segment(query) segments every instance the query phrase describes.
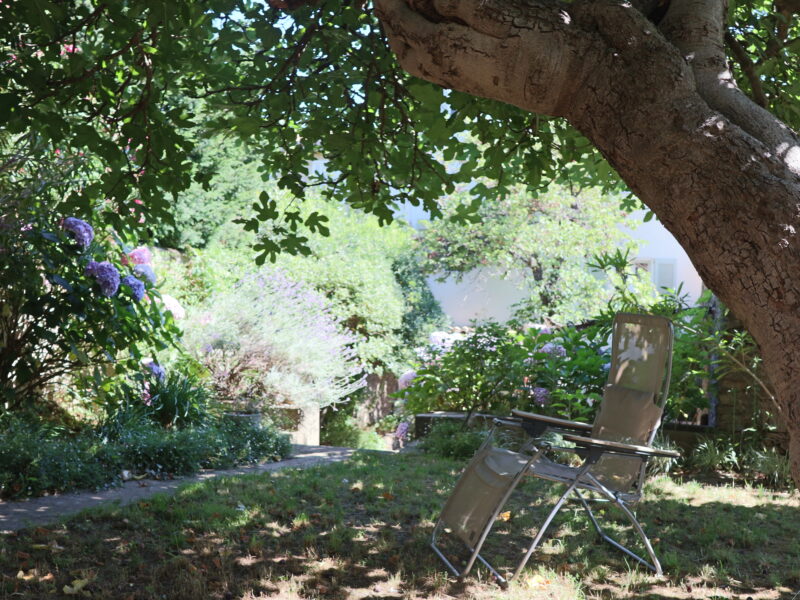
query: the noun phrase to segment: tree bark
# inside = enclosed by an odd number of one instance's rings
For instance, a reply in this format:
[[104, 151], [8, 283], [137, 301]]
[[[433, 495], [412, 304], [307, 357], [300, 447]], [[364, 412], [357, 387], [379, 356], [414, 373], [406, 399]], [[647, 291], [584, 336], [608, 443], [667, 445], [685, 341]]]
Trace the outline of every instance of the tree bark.
[[446, 87], [509, 103], [537, 113], [563, 117], [590, 139], [629, 186], [681, 243], [705, 282], [745, 325], [760, 347], [790, 435], [790, 458], [794, 481], [800, 487], [800, 277], [800, 146], [796, 133], [737, 90], [724, 58], [724, 3], [720, 0], [674, 0], [659, 28], [630, 3], [608, 0], [578, 0], [569, 4], [545, 0], [376, 0], [376, 9], [402, 66], [413, 74]]

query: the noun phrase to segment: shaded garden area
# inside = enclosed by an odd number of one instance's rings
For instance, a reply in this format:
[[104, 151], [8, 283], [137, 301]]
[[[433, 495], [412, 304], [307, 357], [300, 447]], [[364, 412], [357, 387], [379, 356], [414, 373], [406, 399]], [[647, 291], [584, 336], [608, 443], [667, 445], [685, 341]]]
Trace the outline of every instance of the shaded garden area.
[[[80, 515], [61, 524], [4, 536], [0, 556], [3, 598], [38, 598], [51, 595], [103, 598], [319, 598], [323, 599], [368, 598], [531, 598], [787, 598], [800, 586], [798, 497], [763, 489], [707, 485], [658, 477], [649, 482], [639, 514], [652, 536], [667, 573], [662, 580], [629, 563], [611, 547], [598, 542], [589, 522], [579, 507], [565, 511], [519, 581], [504, 591], [481, 569], [461, 583], [450, 578], [428, 545], [433, 523], [463, 463], [417, 454], [390, 455], [363, 451], [348, 463], [273, 474], [212, 481], [185, 487], [173, 497], [158, 496], [127, 508], [107, 508]], [[530, 530], [552, 499], [553, 488], [525, 484], [499, 523], [485, 550], [504, 568], [512, 568]]]
[[[4, 534], [0, 540], [0, 599], [49, 597], [375, 600], [393, 598], [798, 598], [800, 593], [800, 312], [800, 136], [800, 3], [796, 0], [667, 1], [431, 0], [312, 1], [308, 0], [169, 0], [0, 2], [0, 502], [92, 490], [286, 458], [294, 441], [361, 448], [348, 464], [199, 483], [125, 507], [108, 506], [53, 525]], [[665, 316], [675, 329], [673, 368], [657, 448], [683, 448], [682, 458], [653, 460], [639, 515], [653, 539], [666, 575], [658, 579], [599, 542], [578, 508], [565, 510], [523, 576], [504, 591], [481, 569], [458, 581], [449, 576], [427, 544], [434, 521], [466, 461], [486, 437], [490, 417], [518, 409], [591, 423], [607, 390], [611, 322], [620, 311]], [[432, 291], [439, 282], [469, 280], [475, 273], [514, 282], [521, 299], [501, 318], [452, 323]], [[525, 537], [553, 499], [553, 492], [526, 482], [499, 521], [485, 550], [504, 569], [517, 562]], [[676, 288], [656, 282], [656, 256], [639, 256], [631, 214], [660, 221], [702, 276], [704, 294], [688, 298], [670, 257], [660, 264]], [[438, 423], [419, 443], [413, 442], [416, 414], [454, 412], [456, 422]], [[608, 513], [611, 531], [626, 538], [630, 531]], [[412, 445], [396, 455], [370, 451]]]

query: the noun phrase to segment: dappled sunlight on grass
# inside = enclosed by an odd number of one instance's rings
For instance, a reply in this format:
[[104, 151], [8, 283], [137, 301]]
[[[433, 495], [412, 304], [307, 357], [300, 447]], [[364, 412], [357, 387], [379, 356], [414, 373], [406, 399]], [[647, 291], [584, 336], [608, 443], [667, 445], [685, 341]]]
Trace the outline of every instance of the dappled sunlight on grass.
[[[478, 569], [462, 582], [450, 577], [428, 545], [435, 518], [455, 482], [458, 464], [425, 456], [360, 453], [348, 463], [254, 476], [219, 479], [183, 487], [174, 497], [158, 496], [125, 508], [105, 508], [80, 515], [59, 528], [40, 528], [6, 536], [0, 550], [0, 599], [56, 597], [68, 586], [81, 583], [92, 598], [120, 598], [124, 600], [201, 598], [254, 600], [263, 598], [342, 599], [437, 598], [520, 598], [637, 597], [668, 598], [715, 597], [778, 598], [800, 587], [800, 526], [797, 497], [750, 489], [716, 488], [661, 478], [650, 483], [640, 513], [668, 575], [661, 579], [627, 563], [624, 556], [598, 541], [585, 515], [575, 505], [564, 509], [522, 577], [503, 592], [485, 570]], [[508, 519], [499, 521], [485, 548], [501, 570], [513, 569], [558, 488], [529, 481], [510, 502]], [[630, 527], [611, 512], [602, 517], [610, 532], [632, 542]], [[452, 544], [447, 546], [456, 558], [465, 556]]]

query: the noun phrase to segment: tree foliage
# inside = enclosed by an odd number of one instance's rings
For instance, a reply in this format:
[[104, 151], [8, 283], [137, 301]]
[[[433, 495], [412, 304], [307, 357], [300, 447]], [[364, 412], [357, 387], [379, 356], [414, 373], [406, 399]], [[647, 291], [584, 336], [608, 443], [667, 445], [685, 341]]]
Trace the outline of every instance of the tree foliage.
[[[392, 207], [406, 200], [439, 215], [436, 199], [473, 179], [476, 172], [497, 183], [495, 188], [480, 184], [470, 189], [470, 199], [492, 200], [519, 183], [534, 191], [552, 180], [620, 186], [615, 173], [584, 137], [562, 120], [537, 116], [512, 106], [439, 87], [410, 76], [400, 69], [370, 4], [336, 2], [302, 3], [289, 14], [285, 2], [256, 3], [245, 0], [215, 0], [206, 2], [137, 0], [125, 3], [5, 2], [0, 7], [0, 123], [12, 135], [36, 130], [53, 147], [88, 152], [104, 167], [68, 197], [69, 204], [87, 209], [99, 198], [106, 198], [107, 220], [116, 225], [129, 218], [136, 198], [144, 200], [146, 210], [168, 219], [169, 198], [195, 181], [207, 185], [210, 173], [192, 160], [196, 127], [245, 139], [263, 171], [276, 178], [281, 187], [302, 198], [308, 186], [319, 186], [322, 193], [392, 221]], [[761, 0], [731, 1], [727, 39], [739, 85], [792, 126], [800, 124], [798, 62], [800, 32], [789, 0], [772, 4]], [[294, 252], [305, 245], [303, 231], [318, 231], [314, 217], [298, 221], [294, 210], [277, 208], [265, 194], [249, 227], [257, 229], [261, 220], [276, 220], [282, 237], [260, 246], [264, 258], [282, 249]], [[308, 164], [321, 157], [328, 168], [311, 172]], [[456, 216], [474, 214], [478, 204], [469, 202]], [[200, 98], [208, 119], [194, 114]], [[441, 161], [458, 161], [457, 169], [445, 170]]]
[[[169, 219], [170, 195], [189, 187], [193, 179], [206, 184], [209, 175], [193, 159], [192, 126], [245, 139], [264, 172], [276, 178], [280, 187], [302, 198], [308, 186], [318, 186], [323, 196], [337, 198], [391, 222], [393, 206], [406, 200], [439, 215], [437, 198], [472, 180], [476, 171], [497, 182], [496, 187], [474, 186], [472, 197], [491, 199], [521, 179], [528, 187], [537, 188], [560, 173], [577, 181], [590, 174], [596, 181], [610, 183], [614, 177], [603, 161], [592, 154], [588, 143], [561, 121], [535, 117], [514, 107], [443, 89], [409, 76], [398, 67], [372, 10], [332, 1], [300, 8], [290, 16], [268, 5], [232, 0], [199, 3], [182, 2], [80, 3], [4, 3], [0, 8], [2, 66], [0, 72], [2, 123], [13, 135], [36, 129], [54, 147], [88, 152], [105, 167], [69, 195], [69, 204], [86, 209], [99, 198], [106, 198], [107, 220], [118, 226], [139, 197], [149, 213]], [[275, 220], [281, 239], [267, 239], [260, 248], [266, 258], [281, 250], [296, 251], [305, 244], [303, 231], [318, 231], [314, 217], [298, 221], [296, 211], [278, 208], [265, 193], [249, 226], [255, 230], [263, 220]], [[195, 98], [202, 98], [208, 119], [194, 115]], [[323, 157], [327, 169], [311, 172], [309, 163]], [[441, 158], [461, 165], [451, 173], [443, 167]], [[476, 203], [459, 214], [466, 215], [478, 208]], [[458, 134], [466, 130], [472, 133], [468, 140]]]
[[[458, 280], [475, 269], [493, 268], [514, 279], [528, 294], [519, 307], [526, 317], [540, 321], [546, 318], [559, 323], [576, 322], [587, 319], [601, 309], [608, 301], [611, 291], [604, 275], [589, 268], [594, 256], [611, 252], [621, 247], [634, 248], [634, 242], [621, 228], [626, 214], [596, 190], [573, 194], [566, 188], [555, 188], [547, 193], [534, 196], [518, 189], [478, 208], [476, 220], [458, 223], [446, 218], [430, 222], [421, 235], [421, 248], [426, 253], [424, 265], [426, 270], [441, 277], [452, 275]], [[465, 201], [463, 195], [454, 195], [441, 200], [442, 211], [445, 217], [451, 217]]]

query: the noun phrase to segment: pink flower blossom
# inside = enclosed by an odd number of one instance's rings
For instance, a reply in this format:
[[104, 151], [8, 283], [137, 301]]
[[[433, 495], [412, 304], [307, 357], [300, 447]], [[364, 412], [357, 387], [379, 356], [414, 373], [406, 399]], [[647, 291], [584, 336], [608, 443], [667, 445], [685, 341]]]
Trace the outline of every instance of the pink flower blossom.
[[131, 251], [128, 256], [133, 264], [151, 264], [152, 260], [152, 255], [149, 249], [144, 246], [140, 246]]

